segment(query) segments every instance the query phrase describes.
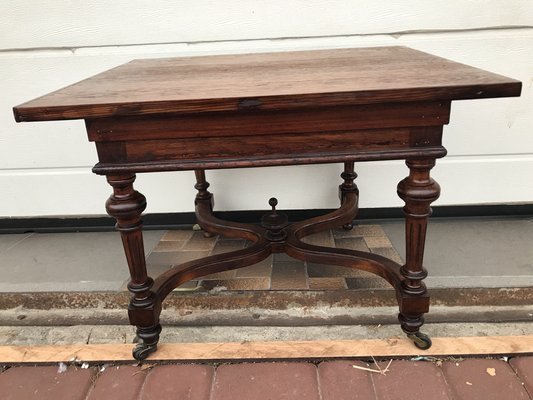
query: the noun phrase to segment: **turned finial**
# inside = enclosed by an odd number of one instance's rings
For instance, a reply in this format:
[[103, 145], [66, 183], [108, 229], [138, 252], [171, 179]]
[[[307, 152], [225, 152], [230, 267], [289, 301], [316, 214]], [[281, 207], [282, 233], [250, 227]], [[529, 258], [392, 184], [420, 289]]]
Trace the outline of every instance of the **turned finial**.
[[278, 203], [278, 200], [276, 198], [272, 197], [273, 198], [270, 198], [268, 203], [272, 208], [272, 213], [275, 214], [276, 212], [276, 207]]
[[288, 218], [286, 214], [277, 212], [276, 207], [278, 205], [278, 201], [275, 197], [271, 197], [268, 202], [272, 208], [271, 212], [266, 214], [262, 217], [261, 222], [262, 226], [267, 229], [266, 238], [272, 241], [283, 241], [286, 237], [286, 233], [284, 229], [288, 224]]

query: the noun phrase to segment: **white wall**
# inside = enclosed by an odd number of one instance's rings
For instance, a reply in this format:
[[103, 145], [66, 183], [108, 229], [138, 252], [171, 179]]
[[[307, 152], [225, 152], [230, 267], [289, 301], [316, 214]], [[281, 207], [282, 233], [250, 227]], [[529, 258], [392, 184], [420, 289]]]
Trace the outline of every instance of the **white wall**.
[[[444, 143], [450, 155], [438, 162], [433, 174], [443, 188], [439, 205], [494, 203], [533, 202], [533, 0], [390, 0], [386, 1], [248, 0], [154, 0], [150, 1], [10, 0], [0, 3], [0, 76], [2, 92], [0, 99], [0, 216], [26, 216], [104, 214], [104, 201], [111, 191], [104, 179], [89, 172], [97, 160], [94, 145], [88, 142], [82, 121], [45, 122], [15, 124], [11, 109], [15, 105], [135, 58], [388, 45], [404, 45], [523, 80], [522, 98], [457, 102], [452, 105], [451, 124], [445, 128]], [[208, 171], [218, 210], [265, 209], [270, 195], [277, 195], [281, 208], [331, 208], [336, 206], [339, 165]], [[139, 175], [137, 188], [148, 197], [148, 212], [193, 211], [193, 172]], [[396, 183], [407, 174], [402, 162], [358, 164], [361, 207], [388, 207], [402, 204], [395, 194]]]

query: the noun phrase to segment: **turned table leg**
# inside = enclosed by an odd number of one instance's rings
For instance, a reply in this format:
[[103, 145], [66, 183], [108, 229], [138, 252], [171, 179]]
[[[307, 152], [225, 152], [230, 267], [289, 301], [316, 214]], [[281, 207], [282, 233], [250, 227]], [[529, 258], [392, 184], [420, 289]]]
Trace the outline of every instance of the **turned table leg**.
[[429, 311], [429, 296], [425, 285], [422, 281], [427, 276], [427, 272], [423, 265], [424, 249], [428, 219], [432, 212], [430, 204], [438, 198], [440, 193], [440, 187], [430, 176], [430, 170], [436, 164], [434, 159], [416, 159], [405, 161], [410, 171], [409, 176], [400, 182], [397, 189], [398, 194], [405, 202], [404, 210], [405, 218], [406, 246], [406, 260], [400, 271], [403, 278], [401, 285], [399, 302], [400, 310], [399, 318], [402, 328], [419, 348], [425, 349], [431, 347], [431, 341], [428, 336], [418, 331], [424, 322], [423, 314]]
[[115, 175], [107, 176], [107, 180], [113, 188], [113, 193], [106, 203], [106, 209], [109, 215], [115, 218], [117, 222], [116, 227], [120, 232], [131, 277], [128, 288], [132, 295], [128, 311], [130, 323], [137, 327], [137, 336], [142, 340], [133, 351], [133, 356], [138, 360], [142, 360], [157, 349], [157, 345], [161, 328], [159, 321], [159, 317], [161, 310], [161, 302], [151, 290], [153, 283], [153, 279], [147, 275], [142, 232], [142, 225], [141, 214], [146, 207], [146, 199], [142, 194], [134, 190], [133, 185], [135, 178], [134, 174], [128, 175]]
[[[345, 194], [351, 192], [355, 192], [358, 196], [359, 192], [357, 185], [353, 181], [358, 177], [354, 170], [354, 162], [344, 162], [344, 170], [341, 174], [341, 178], [345, 181], [339, 186], [339, 197], [342, 205], [343, 201], [344, 203]], [[349, 230], [353, 229], [353, 224], [350, 222], [342, 226], [344, 230]]]
[[[207, 190], [209, 188], [210, 184], [206, 181], [205, 170], [195, 170], [196, 181], [195, 188], [198, 191], [196, 197], [195, 201], [196, 203], [200, 201], [208, 202], [212, 211], [214, 206], [214, 201], [213, 194]], [[202, 228], [204, 237], [209, 238], [215, 236], [213, 233], [206, 231], [205, 227], [199, 226]]]

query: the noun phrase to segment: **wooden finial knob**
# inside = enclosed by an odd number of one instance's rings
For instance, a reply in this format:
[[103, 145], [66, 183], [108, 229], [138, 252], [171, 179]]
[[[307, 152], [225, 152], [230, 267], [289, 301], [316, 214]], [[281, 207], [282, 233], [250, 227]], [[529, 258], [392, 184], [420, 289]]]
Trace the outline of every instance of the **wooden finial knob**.
[[266, 238], [272, 241], [282, 241], [286, 238], [287, 234], [284, 229], [288, 224], [288, 218], [286, 214], [277, 212], [276, 207], [278, 205], [278, 201], [275, 197], [271, 197], [268, 202], [272, 208], [271, 212], [264, 215], [261, 220], [261, 225], [267, 229]]

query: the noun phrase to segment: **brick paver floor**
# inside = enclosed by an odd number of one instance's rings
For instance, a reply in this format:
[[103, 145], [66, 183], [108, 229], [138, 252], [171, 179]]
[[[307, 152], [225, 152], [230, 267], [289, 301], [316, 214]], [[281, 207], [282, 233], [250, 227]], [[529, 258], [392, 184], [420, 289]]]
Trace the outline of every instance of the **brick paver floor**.
[[434, 360], [430, 361], [388, 360], [381, 361], [376, 364], [353, 360], [325, 361], [320, 363], [302, 362], [278, 362], [211, 364], [176, 364], [135, 366], [123, 365], [92, 366], [88, 368], [70, 366], [62, 373], [57, 366], [13, 366], [4, 370], [0, 375], [0, 399], [6, 400], [52, 399], [56, 400], [157, 399], [221, 400], [230, 399], [249, 400], [284, 399], [335, 400], [412, 400], [492, 400], [510, 400], [533, 399], [533, 357], [516, 357], [509, 360], [495, 359]]

